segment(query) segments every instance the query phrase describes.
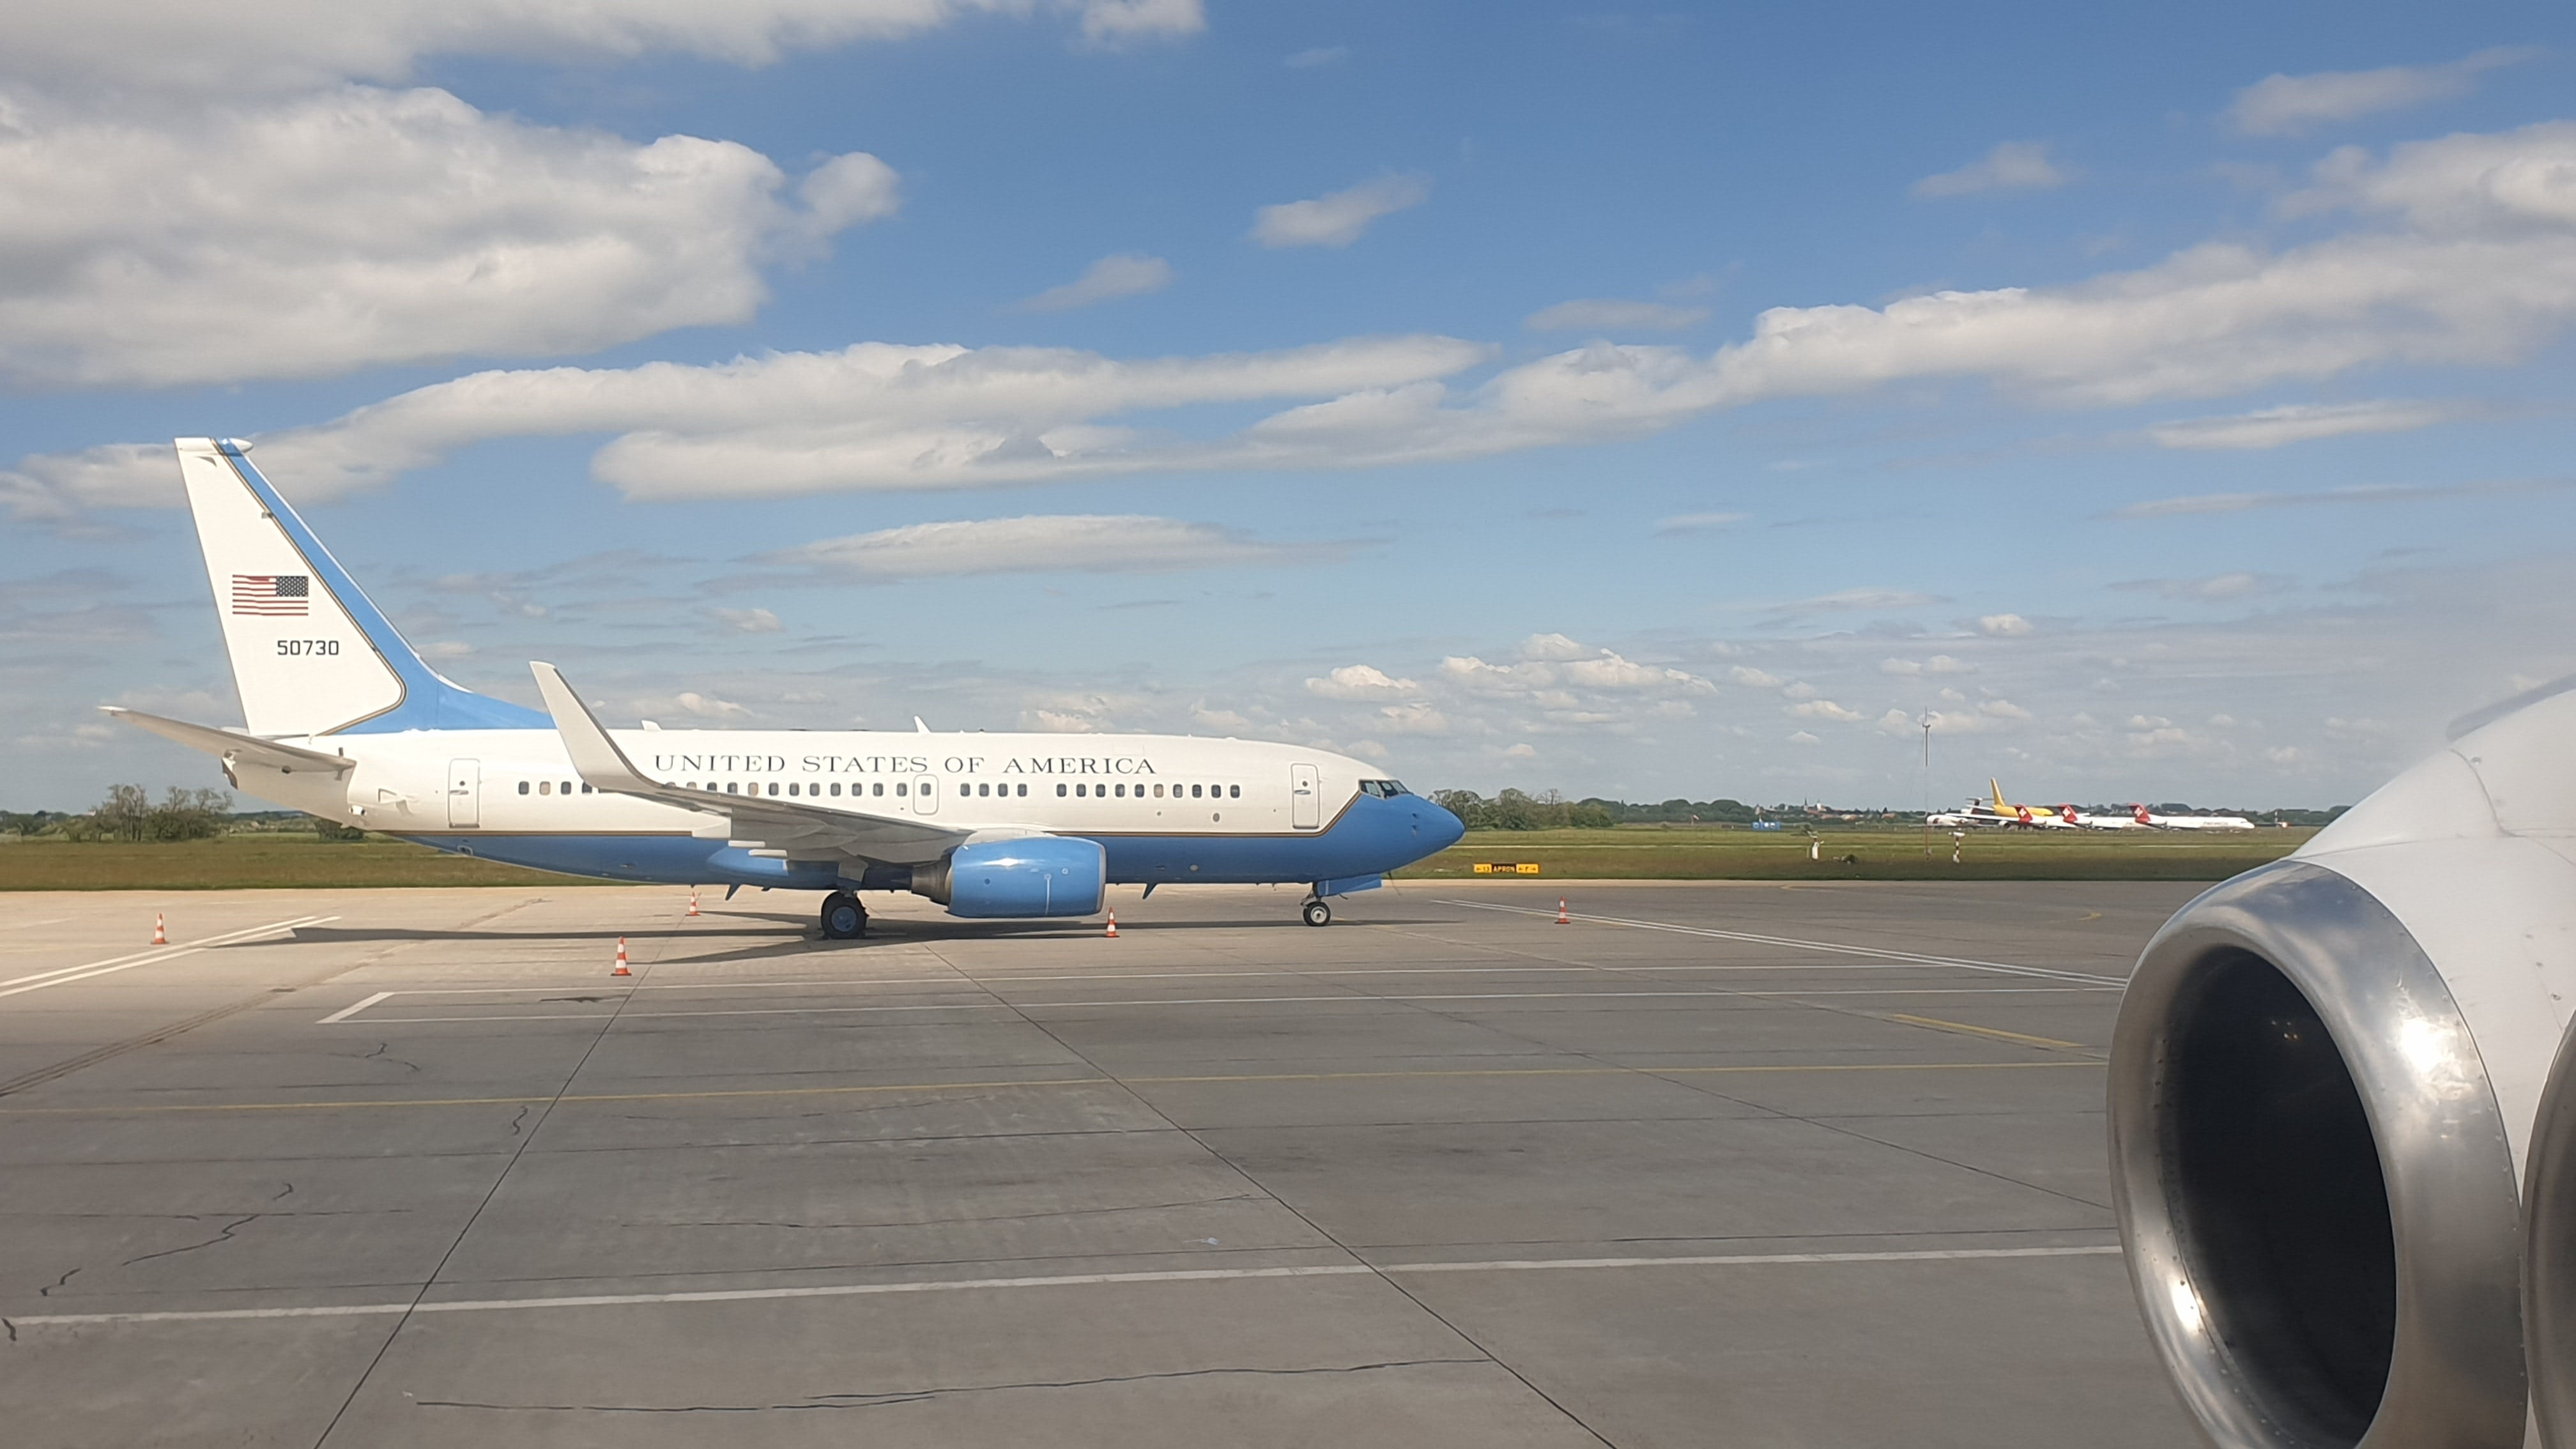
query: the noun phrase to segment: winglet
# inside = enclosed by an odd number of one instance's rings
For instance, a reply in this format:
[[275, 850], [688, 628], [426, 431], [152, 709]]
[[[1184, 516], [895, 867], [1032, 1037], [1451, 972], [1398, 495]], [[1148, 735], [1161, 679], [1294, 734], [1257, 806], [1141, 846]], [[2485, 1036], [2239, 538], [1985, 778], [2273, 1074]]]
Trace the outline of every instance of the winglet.
[[553, 664], [533, 661], [530, 666], [543, 699], [579, 776], [595, 789], [614, 792], [631, 792], [656, 788], [656, 783], [641, 774], [598, 722]]

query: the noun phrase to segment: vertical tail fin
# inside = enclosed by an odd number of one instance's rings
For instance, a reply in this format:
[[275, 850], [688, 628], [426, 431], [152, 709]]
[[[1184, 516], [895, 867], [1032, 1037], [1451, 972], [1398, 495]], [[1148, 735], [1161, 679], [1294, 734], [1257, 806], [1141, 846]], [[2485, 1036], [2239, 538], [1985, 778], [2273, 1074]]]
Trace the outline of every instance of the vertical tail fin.
[[249, 732], [272, 736], [442, 728], [547, 728], [544, 714], [468, 692], [430, 669], [246, 457], [249, 445], [229, 439], [183, 438], [175, 445]]
[[2013, 813], [2013, 807], [2007, 803], [2000, 789], [1999, 781], [1990, 777], [1990, 790], [1994, 808], [2000, 813], [2009, 814]]

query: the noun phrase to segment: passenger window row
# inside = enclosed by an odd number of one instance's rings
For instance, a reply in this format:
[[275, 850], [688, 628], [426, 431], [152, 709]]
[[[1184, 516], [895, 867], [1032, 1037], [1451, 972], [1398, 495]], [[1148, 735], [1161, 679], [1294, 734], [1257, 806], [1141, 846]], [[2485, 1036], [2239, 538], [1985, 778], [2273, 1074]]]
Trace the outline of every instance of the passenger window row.
[[[1146, 783], [1129, 784], [1090, 784], [1056, 785], [1057, 797], [1149, 799]], [[1210, 799], [1241, 798], [1241, 785], [1155, 784], [1150, 787], [1150, 798], [1173, 798]], [[730, 795], [781, 796], [780, 782], [690, 782], [684, 782], [680, 788]], [[784, 783], [786, 797], [842, 797], [842, 783]], [[572, 795], [576, 788], [574, 781], [520, 781], [516, 789], [520, 795]], [[849, 783], [848, 798], [885, 797], [888, 793], [887, 781]], [[996, 787], [986, 782], [960, 782], [958, 792], [961, 797], [993, 797]], [[1029, 785], [1005, 783], [998, 788], [1001, 797], [1027, 798]], [[910, 795], [910, 782], [893, 782], [892, 794], [898, 798]], [[579, 794], [595, 794], [593, 787], [586, 783], [578, 785]], [[919, 793], [928, 794], [931, 786], [924, 782]], [[1363, 782], [1363, 789], [1380, 782]]]
[[[724, 783], [710, 782], [684, 782], [680, 788], [717, 793], [777, 797], [783, 792], [779, 782]], [[788, 783], [784, 784], [784, 794], [789, 797], [840, 797], [844, 794], [841, 782]], [[868, 796], [883, 798], [889, 793], [886, 781], [849, 783], [847, 793], [849, 798]], [[899, 781], [892, 785], [892, 794], [897, 797], [908, 797], [912, 792], [910, 782]], [[926, 795], [930, 787], [925, 783], [919, 792]]]
[[[1131, 788], [1128, 784], [1090, 784], [1078, 783], [1070, 786], [1070, 794], [1077, 798], [1148, 798], [1146, 784], [1138, 783]], [[1241, 786], [1187, 785], [1173, 784], [1168, 787], [1171, 798], [1241, 798]], [[1167, 786], [1157, 783], [1151, 787], [1151, 798], [1164, 798]], [[1067, 796], [1068, 786], [1059, 782], [1055, 790], [1059, 798]]]

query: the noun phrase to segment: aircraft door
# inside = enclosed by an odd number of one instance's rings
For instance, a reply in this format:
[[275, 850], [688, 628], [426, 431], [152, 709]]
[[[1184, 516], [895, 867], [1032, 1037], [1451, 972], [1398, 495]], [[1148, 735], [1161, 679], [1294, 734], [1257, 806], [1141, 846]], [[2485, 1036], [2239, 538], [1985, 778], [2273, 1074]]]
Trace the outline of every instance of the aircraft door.
[[479, 828], [479, 798], [480, 776], [479, 760], [468, 758], [450, 760], [447, 776], [447, 800], [448, 824], [452, 827]]
[[1298, 764], [1291, 766], [1292, 814], [1292, 829], [1317, 829], [1321, 823], [1319, 771], [1314, 765]]
[[934, 815], [938, 809], [940, 783], [935, 777], [919, 776], [914, 779], [915, 808], [917, 813], [923, 815]]

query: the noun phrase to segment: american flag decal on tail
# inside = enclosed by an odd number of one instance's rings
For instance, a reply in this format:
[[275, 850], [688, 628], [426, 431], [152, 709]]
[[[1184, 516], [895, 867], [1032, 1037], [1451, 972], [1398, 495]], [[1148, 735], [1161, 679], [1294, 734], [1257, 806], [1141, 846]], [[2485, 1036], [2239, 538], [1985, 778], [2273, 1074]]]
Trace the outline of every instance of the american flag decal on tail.
[[303, 617], [309, 614], [310, 578], [306, 575], [233, 575], [230, 612], [235, 615], [286, 617]]

